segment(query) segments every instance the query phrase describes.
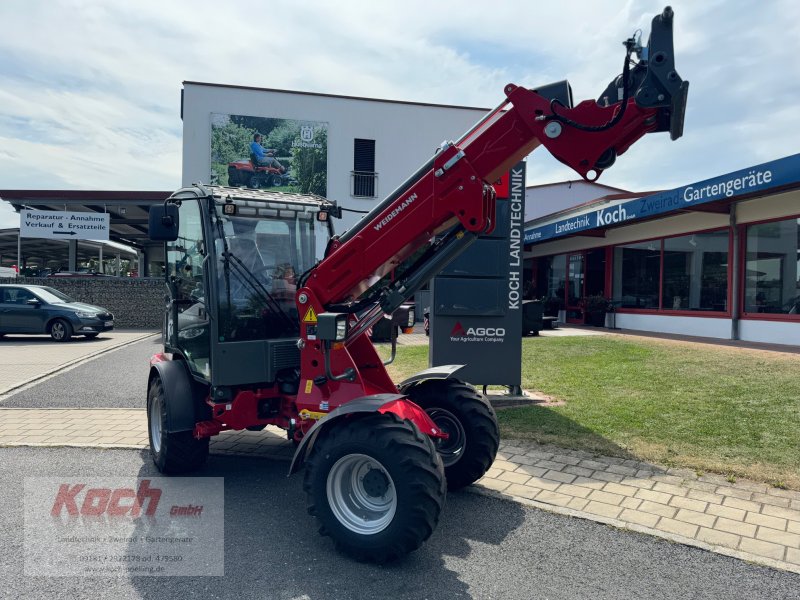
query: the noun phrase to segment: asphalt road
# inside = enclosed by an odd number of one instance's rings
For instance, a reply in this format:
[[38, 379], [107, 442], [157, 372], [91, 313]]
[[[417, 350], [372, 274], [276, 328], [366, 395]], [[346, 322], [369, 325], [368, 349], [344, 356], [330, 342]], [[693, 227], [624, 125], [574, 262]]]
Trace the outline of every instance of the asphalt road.
[[85, 363], [12, 395], [0, 402], [0, 407], [13, 408], [145, 408], [146, 388], [150, 357], [163, 348], [160, 336], [154, 336], [109, 352]]
[[398, 563], [384, 567], [356, 563], [335, 553], [329, 540], [318, 535], [313, 521], [306, 513], [300, 477], [286, 478], [286, 463], [236, 457], [212, 456], [202, 475], [225, 477], [225, 532], [225, 577], [23, 578], [23, 485], [23, 476], [81, 475], [112, 476], [158, 476], [145, 453], [129, 450], [2, 448], [0, 452], [0, 561], [0, 596], [10, 598], [143, 598], [163, 600], [191, 598], [220, 598], [305, 600], [494, 598], [507, 600], [605, 598], [785, 599], [800, 597], [800, 577], [646, 536], [524, 507], [515, 503], [466, 493], [450, 494], [439, 528], [420, 550]]

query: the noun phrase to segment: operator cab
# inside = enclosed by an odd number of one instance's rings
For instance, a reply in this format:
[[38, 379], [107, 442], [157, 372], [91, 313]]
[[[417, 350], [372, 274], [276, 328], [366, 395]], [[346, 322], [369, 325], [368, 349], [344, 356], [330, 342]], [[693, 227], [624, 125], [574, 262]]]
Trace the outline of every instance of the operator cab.
[[338, 214], [336, 205], [318, 196], [197, 185], [176, 191], [163, 205], [150, 208], [151, 238], [166, 241], [166, 281], [169, 292], [165, 320], [165, 344], [167, 351], [181, 355], [195, 378], [215, 386], [233, 383], [270, 383], [275, 381], [279, 370], [299, 367], [299, 353], [296, 346], [302, 316], [297, 313], [295, 295], [300, 277], [322, 259], [332, 232], [331, 216]]

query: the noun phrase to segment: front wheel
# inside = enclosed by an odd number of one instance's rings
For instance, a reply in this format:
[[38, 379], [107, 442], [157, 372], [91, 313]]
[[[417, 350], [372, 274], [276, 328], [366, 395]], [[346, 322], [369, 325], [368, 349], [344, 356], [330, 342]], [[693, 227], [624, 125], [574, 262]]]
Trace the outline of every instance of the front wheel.
[[412, 424], [391, 413], [373, 415], [333, 425], [331, 429], [321, 433], [307, 462], [304, 486], [308, 499], [308, 511], [318, 519], [321, 534], [330, 536], [338, 549], [360, 561], [383, 563], [396, 559], [418, 548], [434, 531], [444, 504], [446, 493], [443, 465], [431, 441]]
[[469, 385], [454, 379], [424, 381], [407, 390], [408, 398], [424, 409], [441, 430], [448, 434], [448, 438], [439, 443], [438, 449], [444, 464], [448, 489], [452, 491], [469, 485], [481, 478], [494, 462], [499, 446], [499, 430], [495, 413], [486, 398]]
[[154, 377], [149, 384], [147, 403], [148, 427], [150, 446], [150, 454], [159, 471], [163, 473], [174, 474], [188, 472], [199, 468], [206, 462], [209, 452], [209, 438], [195, 439], [192, 431], [168, 433], [167, 428], [167, 407], [163, 384], [160, 377]]
[[49, 332], [52, 339], [58, 342], [65, 342], [71, 339], [73, 331], [71, 324], [67, 321], [62, 319], [56, 319], [50, 326]]

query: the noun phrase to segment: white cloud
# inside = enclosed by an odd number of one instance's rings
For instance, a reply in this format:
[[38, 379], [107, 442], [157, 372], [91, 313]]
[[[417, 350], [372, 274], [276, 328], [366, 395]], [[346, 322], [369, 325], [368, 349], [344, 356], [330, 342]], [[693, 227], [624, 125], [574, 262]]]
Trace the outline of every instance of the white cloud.
[[[0, 4], [0, 20], [4, 25], [0, 45], [0, 188], [170, 189], [180, 183], [181, 128], [179, 104], [182, 79], [451, 104], [495, 106], [507, 82], [531, 86], [569, 77], [577, 99], [594, 98], [621, 69], [622, 42], [638, 26], [648, 32], [650, 19], [663, 8], [663, 0], [632, 0], [616, 5], [585, 0], [563, 3], [431, 1], [408, 0], [401, 3], [316, 0], [283, 5], [251, 3], [246, 6], [205, 0], [167, 2], [152, 0], [116, 4], [97, 0], [6, 0]], [[606, 184], [637, 189], [672, 187], [796, 152], [800, 119], [793, 103], [800, 94], [800, 63], [795, 55], [800, 34], [800, 4], [786, 0], [769, 2], [709, 0], [702, 2], [675, 1], [677, 69], [691, 84], [684, 139], [670, 144], [666, 135], [650, 136], [633, 147], [601, 180]], [[574, 173], [539, 150], [529, 162], [529, 181], [535, 183], [576, 178]], [[0, 227], [10, 224], [0, 209]]]

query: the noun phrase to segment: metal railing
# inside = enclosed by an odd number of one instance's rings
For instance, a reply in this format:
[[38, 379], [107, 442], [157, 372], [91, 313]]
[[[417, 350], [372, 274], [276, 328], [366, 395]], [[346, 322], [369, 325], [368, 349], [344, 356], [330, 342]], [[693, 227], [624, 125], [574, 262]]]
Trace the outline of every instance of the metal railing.
[[351, 179], [350, 192], [351, 196], [372, 198], [378, 196], [378, 173], [370, 171], [351, 171]]

